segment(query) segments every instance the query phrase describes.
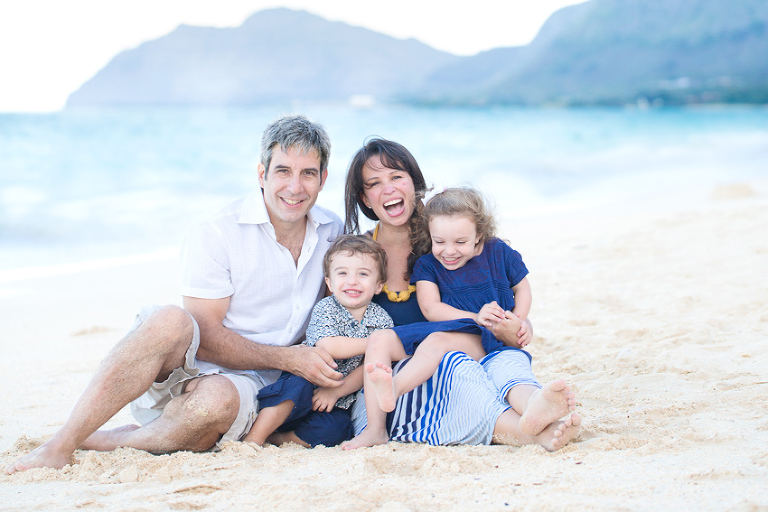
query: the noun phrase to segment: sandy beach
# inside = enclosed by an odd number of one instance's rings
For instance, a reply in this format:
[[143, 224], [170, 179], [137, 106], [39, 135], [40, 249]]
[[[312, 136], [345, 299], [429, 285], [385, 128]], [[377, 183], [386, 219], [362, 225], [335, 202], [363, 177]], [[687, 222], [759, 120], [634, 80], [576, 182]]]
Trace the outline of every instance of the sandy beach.
[[[401, 510], [768, 510], [768, 188], [765, 183], [742, 183], [704, 191], [685, 199], [663, 197], [651, 202], [558, 215], [504, 220], [502, 235], [521, 252], [531, 272], [534, 370], [542, 382], [565, 377], [576, 390], [584, 428], [573, 444], [551, 454], [539, 447], [388, 445], [346, 453], [338, 448], [258, 447], [233, 442], [217, 453], [180, 453], [156, 456], [126, 448], [110, 453], [76, 451], [74, 464], [61, 470], [39, 469], [0, 478], [0, 510], [233, 510]], [[0, 344], [2, 348], [0, 446], [2, 466], [46, 440], [61, 425], [100, 360], [132, 323], [134, 313], [145, 303], [179, 303], [176, 254], [172, 251], [149, 255], [142, 260], [119, 260], [28, 273], [8, 271], [0, 274]], [[133, 421], [125, 408], [107, 426], [115, 426]]]

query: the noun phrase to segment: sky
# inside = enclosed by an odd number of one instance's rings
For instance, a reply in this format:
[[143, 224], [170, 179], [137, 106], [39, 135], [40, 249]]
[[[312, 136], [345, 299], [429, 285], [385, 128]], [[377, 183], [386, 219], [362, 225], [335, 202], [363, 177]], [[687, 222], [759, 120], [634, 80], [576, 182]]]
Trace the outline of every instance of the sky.
[[341, 21], [399, 38], [415, 38], [437, 49], [460, 55], [472, 55], [488, 49], [529, 44], [551, 13], [565, 6], [580, 3], [585, 0], [476, 0], [456, 3], [448, 8], [446, 0], [390, 0], [386, 2], [358, 0], [204, 0], [3, 0], [0, 4], [0, 112], [35, 112], [56, 111], [63, 107], [68, 95], [93, 76], [120, 52], [169, 33], [180, 24], [223, 27], [239, 26], [248, 16], [263, 9], [281, 7], [306, 10], [332, 21]]

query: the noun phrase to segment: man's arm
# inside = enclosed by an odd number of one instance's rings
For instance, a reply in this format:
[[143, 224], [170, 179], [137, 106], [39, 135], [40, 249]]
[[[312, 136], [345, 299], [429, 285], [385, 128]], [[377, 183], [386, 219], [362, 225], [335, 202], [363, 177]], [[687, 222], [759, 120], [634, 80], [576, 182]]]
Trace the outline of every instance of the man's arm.
[[279, 347], [255, 343], [237, 334], [223, 326], [223, 321], [229, 306], [230, 299], [203, 299], [183, 296], [183, 307], [195, 318], [200, 329], [201, 340], [197, 355], [199, 359], [230, 368], [242, 370], [279, 369], [298, 375], [319, 386], [326, 387], [341, 386], [342, 373], [335, 371], [336, 364], [331, 356], [323, 349], [299, 345], [291, 347]]

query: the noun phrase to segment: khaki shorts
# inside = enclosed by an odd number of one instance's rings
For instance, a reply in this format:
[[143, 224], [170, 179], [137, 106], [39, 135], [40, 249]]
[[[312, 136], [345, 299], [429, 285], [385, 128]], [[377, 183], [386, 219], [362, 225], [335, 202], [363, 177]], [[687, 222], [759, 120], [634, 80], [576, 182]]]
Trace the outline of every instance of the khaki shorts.
[[[161, 383], [155, 382], [145, 393], [130, 404], [131, 413], [140, 424], [144, 425], [160, 417], [165, 407], [171, 399], [184, 393], [186, 386], [192, 379], [217, 374], [227, 378], [236, 386], [239, 396], [239, 410], [236, 418], [230, 428], [217, 443], [216, 447], [227, 441], [239, 440], [249, 431], [255, 419], [257, 410], [257, 395], [263, 384], [260, 378], [252, 374], [227, 373], [224, 369], [216, 369], [201, 371], [197, 364], [196, 355], [200, 342], [200, 335], [199, 328], [195, 320], [190, 316], [194, 324], [194, 335], [186, 354], [183, 367], [175, 369], [165, 381]], [[136, 320], [129, 333], [134, 331], [152, 314], [158, 310], [160, 306], [149, 306], [143, 308], [137, 315]]]

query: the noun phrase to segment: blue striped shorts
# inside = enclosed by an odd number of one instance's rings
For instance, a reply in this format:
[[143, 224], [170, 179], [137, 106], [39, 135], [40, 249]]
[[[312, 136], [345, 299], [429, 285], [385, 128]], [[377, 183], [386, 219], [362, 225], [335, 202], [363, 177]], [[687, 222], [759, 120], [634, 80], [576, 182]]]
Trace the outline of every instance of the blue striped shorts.
[[[509, 406], [504, 400], [507, 391], [516, 384], [535, 382], [527, 355], [521, 351], [507, 350], [493, 353], [478, 363], [462, 352], [450, 352], [444, 356], [436, 372], [427, 382], [399, 398], [395, 409], [387, 419], [391, 440], [402, 442], [414, 442], [435, 445], [474, 444], [490, 444], [497, 419]], [[352, 409], [352, 419], [356, 436], [367, 426], [364, 398], [360, 394]], [[407, 359], [396, 364], [395, 373], [406, 363]]]

